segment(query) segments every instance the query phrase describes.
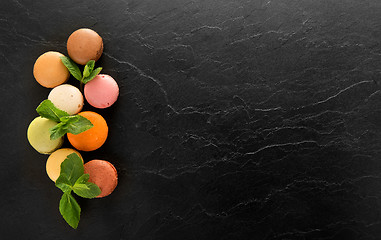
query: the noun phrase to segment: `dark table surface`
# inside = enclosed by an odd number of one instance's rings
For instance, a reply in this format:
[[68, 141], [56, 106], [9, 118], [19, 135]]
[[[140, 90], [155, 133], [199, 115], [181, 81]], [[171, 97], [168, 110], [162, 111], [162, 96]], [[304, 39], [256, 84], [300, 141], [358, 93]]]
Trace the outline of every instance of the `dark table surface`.
[[[381, 0], [309, 0], [295, 1], [202, 0], [50, 1], [1, 0], [0, 5], [0, 60], [1, 170], [0, 227], [1, 239], [161, 239], [165, 240], [232, 239], [381, 239], [381, 94], [380, 89], [381, 65]], [[100, 150], [83, 154], [86, 162], [95, 158], [108, 160], [117, 167], [120, 182], [110, 197], [92, 200], [78, 199], [82, 209], [78, 230], [72, 230], [57, 211], [61, 192], [45, 174], [46, 155], [39, 154], [30, 147], [26, 138], [27, 125], [37, 116], [35, 109], [50, 91], [37, 84], [32, 73], [34, 61], [44, 52], [54, 50], [66, 54], [66, 40], [72, 31], [87, 26], [97, 31], [104, 39], [104, 52], [97, 65], [117, 80], [120, 87], [120, 95], [116, 104], [105, 110], [94, 109], [86, 105], [85, 110], [94, 110], [103, 115], [109, 124], [109, 139]], [[78, 86], [76, 80], [70, 78], [69, 83]]]

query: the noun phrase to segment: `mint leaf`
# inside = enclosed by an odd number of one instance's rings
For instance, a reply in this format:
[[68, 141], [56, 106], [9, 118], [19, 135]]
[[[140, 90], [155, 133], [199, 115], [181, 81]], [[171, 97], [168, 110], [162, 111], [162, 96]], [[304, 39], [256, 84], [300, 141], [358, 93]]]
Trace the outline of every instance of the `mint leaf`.
[[57, 139], [63, 136], [67, 133], [67, 129], [65, 129], [65, 124], [61, 123], [59, 123], [56, 125], [50, 129], [49, 128], [50, 134], [50, 139], [53, 140]]
[[99, 67], [97, 68], [93, 71], [92, 71], [88, 77], [83, 78], [82, 82], [85, 84], [92, 80], [94, 78], [101, 72], [102, 68], [103, 67]]
[[80, 215], [81, 209], [79, 205], [75, 199], [70, 193], [71, 192], [66, 192], [62, 195], [59, 206], [59, 210], [61, 214], [65, 220], [72, 228], [77, 229], [80, 218]]
[[85, 182], [87, 183], [76, 183], [73, 188], [73, 191], [78, 195], [84, 198], [94, 198], [100, 195], [101, 191], [97, 185], [93, 183], [89, 182]]
[[58, 122], [60, 122], [60, 118], [63, 117], [68, 116], [70, 115], [66, 112], [61, 110], [54, 106], [54, 104], [49, 100], [44, 100], [44, 101], [40, 103], [40, 104], [36, 109], [37, 113], [42, 117]]
[[99, 67], [94, 70], [95, 65], [95, 61], [91, 60], [87, 62], [84, 68], [83, 75], [82, 74], [77, 64], [68, 57], [64, 56], [60, 57], [60, 58], [63, 63], [69, 71], [76, 79], [80, 81], [84, 84], [88, 83], [90, 81], [101, 72], [102, 68], [103, 67]]
[[55, 185], [59, 188], [65, 193], [66, 192], [70, 192], [72, 190], [72, 186], [71, 183], [66, 175], [67, 174], [60, 174], [60, 175], [57, 180], [56, 179]]
[[78, 184], [83, 184], [87, 182], [88, 182], [90, 176], [88, 175], [90, 174], [84, 174], [79, 178], [78, 178], [75, 184], [75, 185]]
[[68, 181], [66, 182], [71, 185], [69, 186], [74, 186], [74, 185], [79, 177], [80, 178], [84, 173], [84, 169], [82, 159], [75, 153], [71, 153], [73, 154], [68, 155], [66, 159], [61, 163], [60, 178], [62, 174], [66, 176]]
[[76, 115], [74, 116], [70, 116], [64, 117], [60, 119], [65, 125], [65, 127], [67, 130], [67, 132], [71, 133], [76, 135], [81, 133], [93, 127], [93, 124], [86, 118], [80, 115]]
[[78, 178], [74, 186], [73, 187], [73, 191], [78, 195], [84, 198], [93, 198], [98, 196], [101, 192], [101, 191], [97, 185], [88, 181], [90, 176], [88, 175], [90, 174], [84, 174], [79, 178]]
[[69, 57], [64, 56], [60, 57], [60, 58], [62, 62], [69, 71], [76, 79], [80, 81], [82, 80], [82, 76], [81, 72], [79, 68]]
[[83, 78], [84, 78], [88, 77], [93, 70], [95, 65], [95, 61], [93, 60], [89, 60], [91, 61], [88, 61], [84, 68], [83, 74]]

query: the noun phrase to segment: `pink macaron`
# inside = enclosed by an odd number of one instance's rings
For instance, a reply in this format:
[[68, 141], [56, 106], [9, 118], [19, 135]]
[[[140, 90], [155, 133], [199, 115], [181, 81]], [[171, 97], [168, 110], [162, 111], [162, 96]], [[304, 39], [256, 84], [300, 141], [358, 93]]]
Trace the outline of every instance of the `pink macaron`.
[[114, 104], [118, 97], [119, 93], [119, 88], [117, 83], [111, 76], [104, 74], [99, 74], [93, 79], [85, 85], [84, 90], [84, 94], [86, 99], [88, 103], [94, 107], [99, 108], [105, 108], [109, 107]]

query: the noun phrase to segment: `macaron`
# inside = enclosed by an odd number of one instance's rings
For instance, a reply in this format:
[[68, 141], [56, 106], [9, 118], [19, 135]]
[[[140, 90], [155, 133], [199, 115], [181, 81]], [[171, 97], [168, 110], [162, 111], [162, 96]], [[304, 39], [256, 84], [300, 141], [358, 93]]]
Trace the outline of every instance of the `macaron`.
[[53, 140], [50, 139], [50, 133], [49, 129], [53, 127], [57, 124], [56, 122], [45, 118], [40, 117], [36, 117], [30, 124], [27, 131], [27, 137], [30, 144], [34, 149], [40, 153], [45, 154], [49, 154], [62, 146], [63, 142], [63, 137]]
[[118, 176], [117, 172], [115, 168], [110, 162], [103, 160], [92, 160], [84, 164], [84, 173], [86, 173], [90, 175], [89, 182], [96, 184], [100, 188], [101, 192], [97, 197], [98, 198], [104, 197], [109, 195], [113, 192], [117, 185], [118, 181]]
[[88, 103], [94, 107], [99, 108], [105, 108], [109, 107], [114, 104], [118, 97], [119, 93], [119, 88], [117, 83], [111, 76], [104, 74], [99, 74], [93, 79], [85, 85], [84, 90], [84, 94], [86, 99]]
[[48, 96], [48, 99], [58, 108], [62, 110], [67, 112], [70, 116], [76, 114], [81, 111], [82, 108], [84, 103], [84, 99], [82, 94], [79, 89], [71, 85], [67, 84], [63, 84], [61, 85], [56, 87], [51, 90]]
[[47, 88], [52, 88], [64, 83], [69, 79], [70, 75], [68, 70], [61, 61], [60, 57], [65, 56], [58, 52], [53, 51], [49, 51], [39, 56], [34, 65], [33, 73], [36, 80], [39, 84]]
[[103, 41], [99, 34], [93, 30], [86, 28], [82, 28], [73, 32], [69, 37], [67, 41], [67, 50], [69, 55], [72, 60], [79, 64], [84, 65], [90, 60], [94, 60], [97, 61], [103, 53]]
[[97, 149], [101, 147], [105, 142], [107, 138], [108, 134], [108, 127], [106, 122], [104, 118], [100, 114], [90, 111], [85, 111], [78, 114], [88, 119], [93, 125], [93, 127], [81, 133], [77, 134], [67, 133], [67, 137], [72, 146], [77, 149], [83, 151], [92, 151]]
[[81, 158], [83, 163], [83, 158], [79, 152], [73, 149], [67, 148], [62, 148], [53, 152], [48, 158], [46, 164], [46, 170], [47, 174], [51, 180], [55, 182], [59, 176], [60, 174], [61, 167], [61, 163], [66, 159], [69, 154], [75, 153]]

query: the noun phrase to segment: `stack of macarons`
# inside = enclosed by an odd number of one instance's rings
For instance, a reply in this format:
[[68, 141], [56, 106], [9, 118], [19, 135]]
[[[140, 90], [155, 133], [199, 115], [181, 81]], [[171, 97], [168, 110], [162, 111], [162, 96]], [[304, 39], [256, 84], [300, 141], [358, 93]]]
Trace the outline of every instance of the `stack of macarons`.
[[[60, 59], [64, 56], [61, 52], [50, 51], [39, 56], [34, 65], [33, 73], [36, 80], [41, 86], [52, 89], [47, 98], [53, 103], [55, 107], [66, 112], [70, 115], [80, 115], [88, 119], [93, 125], [93, 127], [81, 133], [77, 134], [67, 133], [67, 138], [70, 143], [75, 149], [69, 148], [60, 148], [64, 141], [64, 137], [59, 138], [54, 140], [50, 139], [50, 129], [55, 126], [58, 122], [41, 117], [36, 117], [30, 124], [27, 131], [27, 137], [29, 142], [34, 149], [43, 154], [50, 154], [46, 163], [46, 171], [50, 179], [55, 182], [59, 176], [61, 164], [69, 154], [76, 153], [82, 158], [80, 151], [92, 151], [101, 147], [106, 141], [108, 134], [108, 126], [106, 120], [99, 114], [93, 111], [81, 111], [84, 105], [84, 98], [92, 106], [96, 108], [106, 108], [111, 106], [117, 100], [119, 93], [119, 88], [117, 83], [111, 76], [104, 74], [100, 74], [84, 85], [84, 96], [78, 88], [72, 85], [66, 83], [70, 76], [70, 72]], [[83, 28], [77, 30], [71, 34], [67, 41], [67, 51], [70, 58], [77, 64], [84, 65], [91, 60], [97, 61], [103, 53], [103, 41], [99, 34], [91, 29]], [[101, 192], [98, 197], [104, 197], [110, 194], [116, 188], [118, 176], [115, 167], [108, 161], [95, 159], [84, 164], [84, 171], [90, 175], [89, 181], [95, 183], [100, 188]]]

